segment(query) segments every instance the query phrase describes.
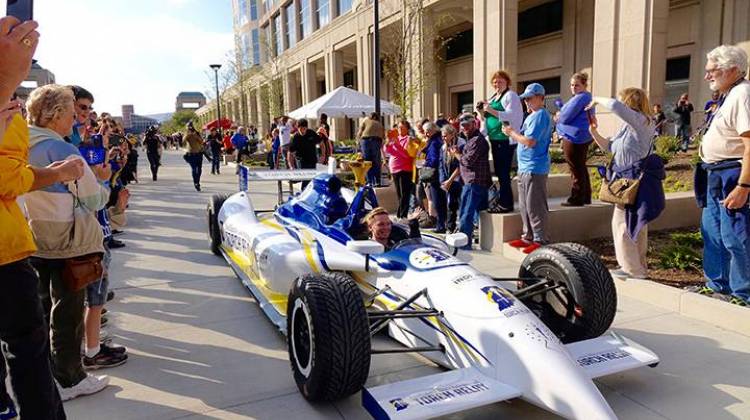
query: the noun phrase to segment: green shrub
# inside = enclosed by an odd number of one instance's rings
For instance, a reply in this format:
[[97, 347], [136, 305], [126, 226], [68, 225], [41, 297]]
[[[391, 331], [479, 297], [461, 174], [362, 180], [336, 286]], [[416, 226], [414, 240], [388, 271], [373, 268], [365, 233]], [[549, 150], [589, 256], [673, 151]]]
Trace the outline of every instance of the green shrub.
[[597, 169], [591, 168], [589, 169], [591, 185], [592, 193], [592, 199], [599, 199], [599, 193], [603, 180], [603, 179], [599, 174]]
[[692, 270], [701, 270], [702, 264], [702, 258], [701, 253], [693, 248], [683, 245], [673, 244], [660, 251], [658, 255], [658, 266], [665, 269]]
[[679, 151], [680, 147], [680, 139], [675, 136], [660, 136], [655, 139], [655, 150], [657, 154], [663, 153], [668, 154], [674, 154]]
[[694, 232], [681, 232], [673, 233], [669, 236], [676, 245], [698, 249], [703, 249], [703, 243], [702, 236], [700, 231], [696, 231]]

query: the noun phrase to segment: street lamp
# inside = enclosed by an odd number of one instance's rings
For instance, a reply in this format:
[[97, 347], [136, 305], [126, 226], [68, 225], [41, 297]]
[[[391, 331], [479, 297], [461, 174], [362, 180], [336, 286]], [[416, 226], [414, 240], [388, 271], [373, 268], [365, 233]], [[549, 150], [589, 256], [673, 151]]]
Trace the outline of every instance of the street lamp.
[[373, 85], [375, 101], [375, 111], [380, 119], [381, 106], [380, 99], [380, 42], [379, 19], [379, 0], [373, 0], [374, 22], [374, 32], [373, 37], [374, 49], [374, 66]]
[[222, 126], [221, 117], [221, 112], [220, 97], [218, 81], [218, 71], [221, 67], [221, 64], [210, 64], [210, 68], [214, 70], [215, 74], [216, 99], [217, 109], [217, 118], [219, 129], [220, 138], [223, 138]]

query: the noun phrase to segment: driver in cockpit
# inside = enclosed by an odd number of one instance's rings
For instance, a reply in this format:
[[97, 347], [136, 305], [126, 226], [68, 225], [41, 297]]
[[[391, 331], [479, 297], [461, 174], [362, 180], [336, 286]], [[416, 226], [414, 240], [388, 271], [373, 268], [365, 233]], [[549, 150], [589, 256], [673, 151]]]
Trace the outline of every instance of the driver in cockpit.
[[394, 227], [390, 218], [387, 210], [381, 207], [376, 207], [367, 214], [363, 219], [363, 223], [367, 225], [368, 233], [371, 240], [381, 243], [384, 247], [385, 251], [389, 251], [394, 246], [404, 239], [415, 238], [420, 238], [421, 234], [419, 230], [419, 225], [417, 220], [409, 220], [409, 226], [410, 230], [408, 234], [400, 227]]

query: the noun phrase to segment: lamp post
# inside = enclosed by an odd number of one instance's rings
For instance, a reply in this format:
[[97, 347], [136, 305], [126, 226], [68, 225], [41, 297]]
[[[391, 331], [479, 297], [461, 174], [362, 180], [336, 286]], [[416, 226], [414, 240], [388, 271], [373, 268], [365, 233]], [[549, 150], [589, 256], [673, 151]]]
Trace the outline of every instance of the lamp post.
[[214, 70], [215, 74], [216, 99], [217, 109], [217, 118], [219, 129], [220, 138], [224, 138], [223, 137], [221, 118], [221, 112], [220, 97], [218, 81], [218, 71], [221, 67], [221, 64], [210, 64], [210, 68]]
[[374, 61], [373, 65], [374, 69], [373, 81], [373, 85], [375, 101], [375, 111], [380, 119], [381, 106], [380, 99], [380, 72], [381, 74], [380, 65], [380, 41], [379, 18], [379, 0], [373, 0], [374, 22], [374, 26], [373, 41], [374, 45], [373, 49]]

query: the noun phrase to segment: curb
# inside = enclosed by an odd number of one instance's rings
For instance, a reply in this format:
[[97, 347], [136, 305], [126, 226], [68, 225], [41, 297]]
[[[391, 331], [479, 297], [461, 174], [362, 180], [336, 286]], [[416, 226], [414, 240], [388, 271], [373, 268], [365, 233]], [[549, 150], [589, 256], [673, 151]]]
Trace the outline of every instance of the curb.
[[661, 284], [649, 280], [631, 279], [615, 279], [618, 294], [639, 300], [649, 304], [670, 310], [685, 316], [705, 322], [721, 328], [735, 332], [750, 337], [750, 323], [748, 319], [750, 312], [748, 308], [738, 306], [712, 298]]

